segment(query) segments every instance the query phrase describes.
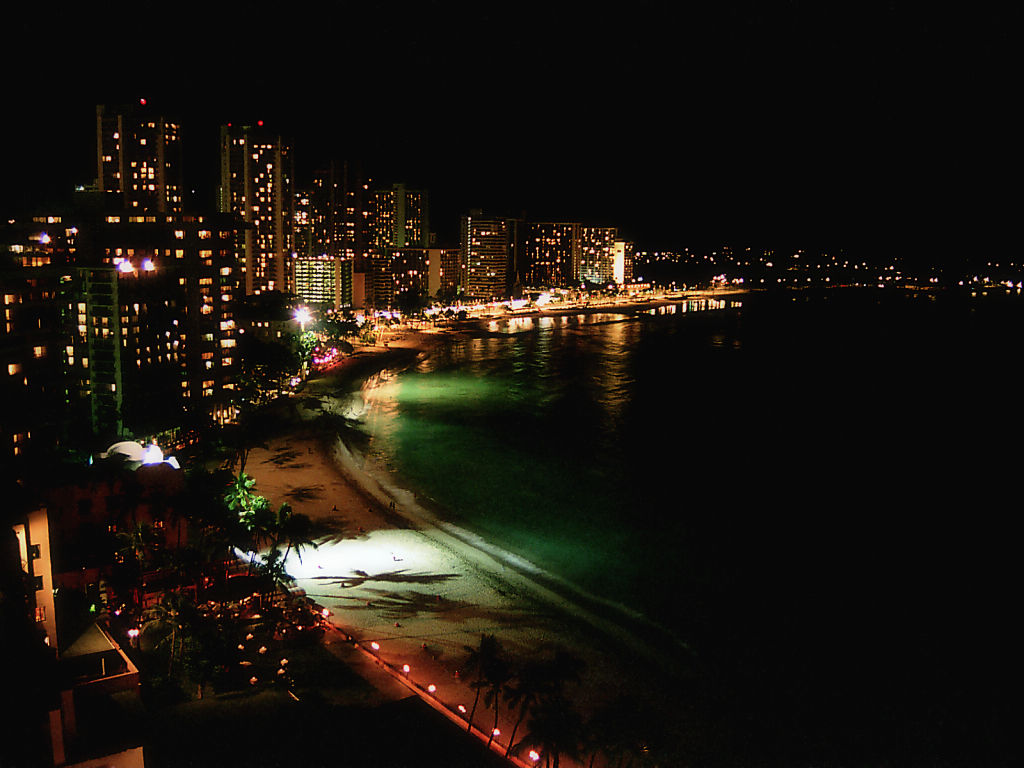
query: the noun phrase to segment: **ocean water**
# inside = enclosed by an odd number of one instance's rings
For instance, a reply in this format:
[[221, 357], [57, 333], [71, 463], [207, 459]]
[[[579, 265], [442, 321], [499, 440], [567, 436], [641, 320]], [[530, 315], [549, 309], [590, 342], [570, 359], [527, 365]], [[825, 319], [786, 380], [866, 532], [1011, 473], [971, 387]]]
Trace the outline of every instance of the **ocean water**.
[[411, 370], [374, 378], [359, 392], [369, 453], [411, 489], [459, 525], [602, 598], [639, 611], [689, 645], [720, 684], [735, 718], [777, 751], [777, 762], [865, 757], [972, 755], [1001, 743], [990, 735], [981, 747], [972, 736], [1001, 720], [998, 660], [1008, 646], [1013, 556], [1008, 536], [1018, 504], [1019, 361], [1024, 350], [1021, 297], [999, 291], [986, 295], [837, 290], [753, 295], [718, 303], [691, 303], [637, 317], [610, 314], [499, 321], [438, 350]]

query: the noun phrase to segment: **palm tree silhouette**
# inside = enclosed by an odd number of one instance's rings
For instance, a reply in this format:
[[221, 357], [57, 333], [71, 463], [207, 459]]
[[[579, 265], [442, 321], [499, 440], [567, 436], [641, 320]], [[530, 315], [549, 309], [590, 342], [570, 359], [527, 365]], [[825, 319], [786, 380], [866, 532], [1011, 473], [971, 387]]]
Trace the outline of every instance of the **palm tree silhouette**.
[[500, 642], [494, 635], [482, 635], [479, 647], [464, 646], [469, 655], [463, 666], [468, 671], [476, 677], [472, 685], [476, 690], [473, 705], [468, 718], [467, 731], [471, 731], [475, 711], [478, 705], [482, 689], [486, 687], [488, 674], [502, 656], [502, 650]]
[[493, 708], [494, 712], [493, 724], [490, 730], [487, 746], [489, 749], [494, 738], [497, 726], [501, 697], [506, 691], [507, 684], [512, 678], [512, 671], [506, 662], [497, 656], [484, 672], [485, 676], [484, 685], [487, 689], [484, 698], [485, 708]]
[[518, 717], [510, 735], [506, 756], [511, 754], [515, 740], [515, 736], [526, 717], [540, 702], [563, 696], [566, 683], [580, 681], [584, 668], [584, 662], [563, 649], [558, 649], [552, 658], [531, 660], [520, 669], [516, 675], [514, 684], [508, 688], [507, 699], [510, 705], [518, 709]]
[[560, 759], [563, 754], [574, 759], [579, 757], [582, 728], [581, 720], [578, 714], [563, 696], [559, 695], [543, 699], [533, 708], [527, 723], [527, 732], [523, 739], [513, 747], [513, 753], [518, 755], [523, 749], [529, 746], [536, 747], [544, 757], [546, 768], [558, 768]]

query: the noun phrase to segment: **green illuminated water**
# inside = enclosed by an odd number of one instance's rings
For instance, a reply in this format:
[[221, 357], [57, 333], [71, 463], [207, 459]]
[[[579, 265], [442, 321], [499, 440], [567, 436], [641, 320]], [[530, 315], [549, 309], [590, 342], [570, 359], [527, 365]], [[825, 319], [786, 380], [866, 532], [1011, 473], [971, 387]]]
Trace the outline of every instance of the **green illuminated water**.
[[1012, 562], [1007, 525], [1016, 487], [1015, 455], [1006, 442], [1019, 407], [1017, 363], [1024, 351], [1024, 315], [1020, 297], [839, 292], [746, 296], [740, 305], [638, 318], [594, 317], [497, 325], [479, 337], [452, 341], [411, 370], [373, 380], [360, 393], [370, 454], [393, 474], [392, 481], [431, 501], [446, 518], [592, 593], [641, 611], [691, 645], [716, 671], [738, 709], [757, 713], [766, 741], [797, 730], [851, 755], [895, 722], [929, 733], [934, 702], [955, 711], [964, 728], [947, 736], [966, 739], [972, 719], [946, 692], [971, 690], [977, 677], [947, 663], [968, 656], [994, 665], [1009, 641], [1005, 621]]
[[369, 407], [364, 424], [373, 438], [372, 451], [387, 462], [407, 484], [427, 495], [456, 521], [500, 546], [585, 587], [624, 601], [630, 598], [628, 579], [610, 574], [606, 564], [629, 554], [642, 544], [644, 537], [632, 531], [611, 538], [608, 533], [622, 527], [621, 513], [634, 503], [622, 465], [629, 448], [624, 443], [622, 415], [631, 397], [630, 351], [644, 329], [641, 323], [608, 318], [608, 323], [568, 321], [543, 329], [462, 340], [449, 346], [398, 379], [365, 391]]

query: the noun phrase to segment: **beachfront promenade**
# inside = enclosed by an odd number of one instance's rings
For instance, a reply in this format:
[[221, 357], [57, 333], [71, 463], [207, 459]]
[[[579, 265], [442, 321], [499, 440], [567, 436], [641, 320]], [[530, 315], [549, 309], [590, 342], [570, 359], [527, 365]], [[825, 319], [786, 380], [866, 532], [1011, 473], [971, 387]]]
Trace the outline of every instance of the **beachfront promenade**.
[[[547, 590], [486, 553], [420, 521], [396, 528], [389, 505], [380, 505], [342, 476], [308, 438], [285, 437], [250, 455], [249, 467], [262, 493], [271, 498], [283, 498], [296, 489], [316, 488], [317, 498], [293, 501], [295, 510], [316, 517], [331, 517], [334, 504], [350, 530], [364, 529], [353, 538], [327, 542], [288, 561], [286, 568], [296, 579], [296, 586], [325, 611], [336, 630], [326, 637], [329, 643], [351, 646], [364, 676], [387, 696], [417, 695], [464, 727], [475, 697], [472, 672], [462, 669], [470, 648], [479, 646], [481, 634], [496, 635], [510, 659], [518, 662], [550, 656], [556, 648], [565, 647], [586, 662], [585, 683], [573, 689], [575, 702], [584, 710], [595, 708], [644, 676], [625, 682], [621, 674], [636, 675], [635, 664], [609, 640], [601, 638], [571, 602]], [[502, 702], [493, 748], [503, 753], [515, 725], [516, 714]], [[494, 726], [494, 711], [485, 707], [481, 698], [473, 718], [475, 735], [484, 742]], [[293, 467], [279, 461], [281, 454], [297, 456]], [[516, 741], [524, 737], [525, 722], [516, 734]], [[532, 764], [525, 750], [520, 765]], [[353, 654], [343, 655], [351, 663]]]

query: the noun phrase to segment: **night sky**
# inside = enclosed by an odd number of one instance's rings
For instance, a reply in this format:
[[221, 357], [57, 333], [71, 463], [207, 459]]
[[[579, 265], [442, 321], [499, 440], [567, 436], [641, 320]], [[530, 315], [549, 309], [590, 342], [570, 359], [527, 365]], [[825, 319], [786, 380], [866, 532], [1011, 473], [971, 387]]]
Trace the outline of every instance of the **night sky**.
[[794, 2], [688, 4], [632, 2], [617, 6], [520, 2], [287, 4], [268, 14], [249, 7], [236, 18], [225, 9], [175, 4], [169, 19], [126, 3], [121, 12], [87, 4], [66, 13], [39, 5], [17, 11], [4, 25], [3, 169], [0, 208], [6, 214], [43, 199], [60, 199], [75, 184], [93, 180], [95, 103], [148, 100], [182, 122], [186, 138], [186, 180], [199, 207], [213, 205], [217, 180], [217, 125], [261, 119], [293, 138], [299, 183], [327, 159], [348, 160], [381, 182], [401, 181], [431, 190], [433, 227], [445, 243], [456, 237], [457, 216], [469, 208], [541, 219], [568, 219], [617, 226], [643, 249], [674, 249], [706, 243], [787, 243], [957, 255], [1000, 250], [1010, 242], [1011, 205], [1003, 188], [1015, 174], [1016, 156], [1008, 152], [1012, 93], [1009, 17], [976, 5]]

